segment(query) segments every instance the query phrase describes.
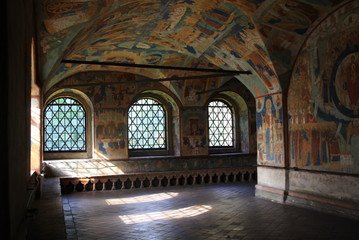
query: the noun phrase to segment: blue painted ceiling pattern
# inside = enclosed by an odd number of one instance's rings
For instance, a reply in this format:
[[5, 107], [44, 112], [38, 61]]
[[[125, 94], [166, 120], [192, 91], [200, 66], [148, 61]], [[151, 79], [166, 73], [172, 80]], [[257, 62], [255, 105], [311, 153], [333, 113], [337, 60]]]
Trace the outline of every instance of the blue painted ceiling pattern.
[[318, 22], [337, 6], [349, 1], [327, 0], [302, 0], [298, 1], [284, 0], [217, 0], [213, 1], [199, 0], [123, 0], [119, 1], [111, 0], [45, 0], [36, 2], [39, 14], [38, 23], [39, 33], [38, 40], [40, 69], [45, 91], [65, 78], [79, 72], [92, 71], [115, 71], [128, 72], [152, 78], [193, 75], [193, 73], [187, 73], [170, 70], [142, 69], [108, 66], [68, 64], [61, 63], [62, 59], [94, 61], [108, 61], [129, 63], [236, 70], [250, 70], [253, 75], [241, 75], [237, 77], [256, 96], [281, 91], [286, 81], [284, 76], [289, 73], [302, 43]]

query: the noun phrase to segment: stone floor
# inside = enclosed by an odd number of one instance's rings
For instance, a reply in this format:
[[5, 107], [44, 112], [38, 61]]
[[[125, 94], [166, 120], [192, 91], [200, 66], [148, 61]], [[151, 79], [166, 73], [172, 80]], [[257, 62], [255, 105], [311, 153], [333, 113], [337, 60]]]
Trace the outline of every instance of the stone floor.
[[[160, 187], [148, 189], [140, 189], [94, 192], [75, 193], [63, 196], [65, 221], [67, 228], [67, 239], [81, 239], [85, 240], [94, 239], [144, 239], [148, 240], [177, 239], [315, 239], [359, 239], [359, 221], [326, 214], [319, 212], [271, 202], [254, 197], [254, 183], [238, 183], [236, 184], [198, 185], [166, 188]], [[53, 236], [46, 239], [55, 239]]]
[[274, 203], [260, 199], [254, 198], [254, 184], [223, 184], [221, 185], [208, 185], [167, 188], [159, 188], [140, 190], [133, 190], [106, 192], [97, 192], [77, 193], [65, 196], [71, 210], [78, 239], [206, 239], [359, 239], [359, 222], [304, 209]]

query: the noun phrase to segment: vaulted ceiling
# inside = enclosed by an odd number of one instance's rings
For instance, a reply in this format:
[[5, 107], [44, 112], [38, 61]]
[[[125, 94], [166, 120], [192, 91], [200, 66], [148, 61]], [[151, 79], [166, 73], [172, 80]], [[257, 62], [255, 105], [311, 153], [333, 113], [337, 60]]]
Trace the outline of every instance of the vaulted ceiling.
[[81, 0], [37, 0], [38, 53], [42, 82], [45, 91], [67, 77], [80, 72], [89, 71], [116, 71], [132, 73], [151, 78], [164, 78], [174, 76], [190, 76], [198, 73], [164, 69], [149, 69], [114, 66], [63, 63], [62, 60], [99, 61], [183, 67], [234, 70], [249, 70], [253, 74], [235, 76], [256, 96], [281, 91], [287, 88], [291, 71], [297, 55], [302, 45], [315, 27], [332, 12], [351, 1], [333, 0], [179, 0], [97, 0], [90, 1]]

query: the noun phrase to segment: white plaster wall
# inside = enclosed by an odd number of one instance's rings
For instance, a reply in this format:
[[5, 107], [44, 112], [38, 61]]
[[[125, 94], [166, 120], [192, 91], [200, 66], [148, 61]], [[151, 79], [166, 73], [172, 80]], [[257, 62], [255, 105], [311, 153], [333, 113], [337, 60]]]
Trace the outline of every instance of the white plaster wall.
[[283, 169], [279, 169], [262, 167], [258, 167], [257, 169], [258, 173], [258, 185], [284, 190], [285, 188], [285, 170]]
[[359, 178], [355, 177], [347, 176], [343, 176], [325, 173], [315, 173], [299, 171], [291, 171], [289, 175], [289, 181], [290, 191], [306, 192], [310, 194], [321, 195], [327, 197], [344, 200], [359, 201]]

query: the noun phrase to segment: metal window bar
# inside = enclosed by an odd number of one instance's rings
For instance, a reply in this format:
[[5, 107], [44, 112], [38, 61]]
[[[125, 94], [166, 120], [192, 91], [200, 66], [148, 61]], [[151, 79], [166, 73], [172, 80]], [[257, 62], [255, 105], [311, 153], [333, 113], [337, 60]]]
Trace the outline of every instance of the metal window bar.
[[144, 150], [148, 149], [155, 150], [162, 150], [166, 149], [167, 144], [166, 127], [166, 113], [164, 109], [161, 104], [154, 100], [147, 98], [143, 98], [131, 105], [128, 114], [128, 139], [129, 149]]
[[82, 105], [74, 99], [66, 97], [56, 99], [47, 105], [44, 112], [44, 152], [81, 152], [86, 151], [86, 112]]
[[209, 103], [208, 108], [209, 144], [210, 147], [234, 147], [234, 143], [233, 114], [229, 106], [225, 103], [221, 101], [213, 101]]

